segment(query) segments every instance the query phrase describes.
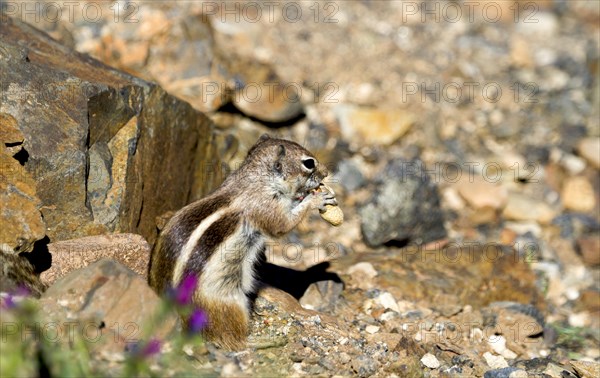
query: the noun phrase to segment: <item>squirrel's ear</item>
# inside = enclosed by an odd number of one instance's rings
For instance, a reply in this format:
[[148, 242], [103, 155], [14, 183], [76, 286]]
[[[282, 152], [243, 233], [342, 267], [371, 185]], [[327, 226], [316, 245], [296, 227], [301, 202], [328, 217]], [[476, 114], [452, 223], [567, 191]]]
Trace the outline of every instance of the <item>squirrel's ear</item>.
[[285, 156], [286, 152], [285, 146], [281, 144], [278, 147], [277, 158], [274, 165], [274, 169], [279, 173], [283, 173], [282, 165], [282, 161]]
[[286, 150], [284, 145], [280, 144], [278, 147], [278, 159], [280, 159], [284, 157], [286, 153]]
[[265, 133], [261, 135], [257, 142], [262, 142], [268, 139], [271, 139], [271, 136], [267, 133]]

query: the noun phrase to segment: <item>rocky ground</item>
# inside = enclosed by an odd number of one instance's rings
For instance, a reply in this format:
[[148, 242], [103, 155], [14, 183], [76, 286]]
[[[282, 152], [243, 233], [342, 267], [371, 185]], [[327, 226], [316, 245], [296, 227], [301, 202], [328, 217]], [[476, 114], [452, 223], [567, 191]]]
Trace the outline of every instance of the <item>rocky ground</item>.
[[[0, 108], [2, 230], [0, 242], [32, 260], [49, 288], [41, 299], [33, 333], [18, 321], [33, 316], [23, 308], [2, 309], [2, 335], [18, 342], [31, 333], [73, 353], [87, 374], [122, 376], [130, 365], [131, 341], [159, 339], [161, 352], [143, 355], [150, 375], [296, 376], [591, 377], [600, 376], [600, 9], [596, 1], [547, 1], [415, 2], [407, 1], [235, 2], [28, 2], [3, 4], [0, 55], [2, 100]], [[315, 153], [334, 172], [326, 181], [336, 192], [346, 221], [335, 229], [313, 214], [285, 239], [271, 241], [258, 275], [265, 284], [254, 302], [250, 349], [230, 354], [209, 345], [181, 346], [176, 318], [144, 283], [149, 249], [169, 213], [206, 194], [240, 163], [248, 149], [263, 132], [296, 140]], [[47, 350], [55, 373], [70, 365]], [[31, 376], [42, 360], [16, 371]], [[82, 344], [64, 332], [72, 322]], [[50, 324], [59, 330], [53, 339], [46, 332]], [[151, 324], [149, 314], [159, 313], [161, 321]]]

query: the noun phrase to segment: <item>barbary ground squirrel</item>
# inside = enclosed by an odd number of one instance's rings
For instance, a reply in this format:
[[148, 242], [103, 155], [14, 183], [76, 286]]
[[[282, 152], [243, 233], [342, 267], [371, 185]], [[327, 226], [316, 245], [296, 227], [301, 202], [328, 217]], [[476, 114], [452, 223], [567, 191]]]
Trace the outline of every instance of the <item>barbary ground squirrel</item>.
[[161, 295], [169, 288], [177, 287], [185, 276], [194, 275], [198, 278], [198, 285], [193, 296], [193, 303], [208, 313], [209, 325], [204, 331], [205, 338], [224, 348], [238, 350], [244, 347], [247, 337], [249, 318], [249, 302], [247, 294], [252, 292], [254, 283], [253, 271], [254, 265], [265, 246], [265, 236], [278, 237], [287, 233], [298, 224], [310, 209], [324, 210], [326, 205], [333, 206], [338, 204], [334, 195], [326, 190], [316, 191], [329, 172], [311, 153], [297, 143], [263, 135], [251, 149], [239, 169], [226, 178], [222, 185], [210, 195], [179, 210], [164, 227], [152, 251], [148, 277], [150, 286]]

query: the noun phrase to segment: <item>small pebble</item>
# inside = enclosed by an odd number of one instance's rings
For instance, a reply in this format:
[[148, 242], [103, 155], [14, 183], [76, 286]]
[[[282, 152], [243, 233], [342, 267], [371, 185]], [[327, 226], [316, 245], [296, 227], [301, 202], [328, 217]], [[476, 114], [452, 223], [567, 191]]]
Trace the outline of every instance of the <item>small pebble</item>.
[[389, 309], [394, 311], [399, 312], [399, 308], [397, 303], [395, 299], [390, 293], [386, 292], [380, 295], [376, 298], [376, 302], [386, 309]]
[[380, 327], [372, 325], [368, 325], [365, 329], [366, 332], [370, 334], [374, 334], [378, 332], [380, 328]]
[[518, 356], [513, 351], [509, 350], [506, 346], [506, 340], [503, 336], [499, 335], [495, 335], [489, 337], [487, 341], [493, 351], [502, 356], [508, 359], [514, 359]]
[[490, 368], [494, 369], [498, 369], [505, 368], [509, 366], [507, 362], [504, 357], [500, 356], [496, 356], [490, 353], [490, 352], [486, 352], [482, 355], [486, 361], [486, 362]]
[[378, 274], [377, 272], [371, 263], [365, 262], [360, 262], [350, 267], [346, 272], [350, 275], [364, 275], [369, 278], [374, 278]]
[[436, 369], [440, 367], [440, 363], [438, 359], [433, 355], [429, 353], [427, 353], [421, 358], [421, 362], [427, 367], [431, 369]]
[[589, 137], [580, 141], [577, 147], [578, 153], [594, 166], [597, 170], [600, 168], [600, 137]]

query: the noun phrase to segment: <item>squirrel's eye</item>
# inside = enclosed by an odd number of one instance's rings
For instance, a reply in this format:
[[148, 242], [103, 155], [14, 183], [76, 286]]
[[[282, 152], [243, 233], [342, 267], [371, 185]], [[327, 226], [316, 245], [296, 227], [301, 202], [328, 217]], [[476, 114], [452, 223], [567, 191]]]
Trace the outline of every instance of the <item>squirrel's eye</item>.
[[316, 169], [315, 168], [316, 164], [315, 160], [311, 158], [308, 158], [301, 161], [304, 167], [310, 170]]

